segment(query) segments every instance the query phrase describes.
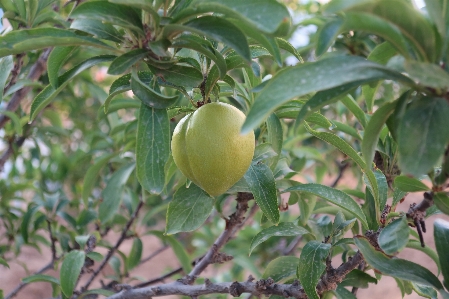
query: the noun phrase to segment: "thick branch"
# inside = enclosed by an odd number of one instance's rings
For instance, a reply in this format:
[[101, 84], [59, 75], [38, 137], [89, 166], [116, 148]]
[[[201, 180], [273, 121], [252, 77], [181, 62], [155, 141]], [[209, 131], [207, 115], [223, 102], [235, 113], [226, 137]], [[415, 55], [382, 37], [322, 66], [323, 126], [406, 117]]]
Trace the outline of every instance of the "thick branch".
[[94, 280], [99, 273], [101, 272], [108, 262], [109, 260], [118, 249], [127, 236], [127, 233], [132, 224], [135, 220], [136, 219], [139, 212], [139, 211], [143, 205], [143, 201], [140, 201], [134, 212], [129, 220], [126, 225], [119, 239], [113, 248], [111, 248], [106, 256], [103, 260], [99, 267], [94, 272], [91, 276], [87, 282], [81, 289], [83, 291], [87, 290], [90, 285]]

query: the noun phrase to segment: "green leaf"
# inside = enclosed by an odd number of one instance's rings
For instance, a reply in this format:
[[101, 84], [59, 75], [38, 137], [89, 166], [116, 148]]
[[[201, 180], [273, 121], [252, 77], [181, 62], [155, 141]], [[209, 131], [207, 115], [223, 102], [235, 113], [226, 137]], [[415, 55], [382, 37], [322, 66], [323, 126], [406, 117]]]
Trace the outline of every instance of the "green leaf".
[[325, 53], [334, 42], [340, 31], [340, 29], [343, 23], [343, 19], [339, 18], [336, 18], [331, 20], [324, 25], [318, 32], [318, 37], [317, 41], [316, 50], [315, 51], [317, 56], [320, 56]]
[[412, 175], [416, 177], [425, 174], [435, 166], [442, 155], [449, 141], [449, 126], [447, 126], [447, 115], [449, 115], [449, 105], [445, 99], [439, 98], [423, 97], [413, 102], [406, 111], [399, 125], [398, 135], [399, 165], [403, 173]]
[[325, 106], [335, 102], [344, 96], [345, 96], [352, 90], [359, 86], [363, 82], [356, 81], [333, 88], [321, 91], [318, 92], [307, 101], [301, 108], [296, 118], [296, 128], [300, 125], [303, 120], [307, 118], [307, 116]]
[[100, 39], [104, 39], [119, 43], [122, 42], [123, 38], [121, 34], [117, 31], [113, 25], [97, 20], [91, 19], [79, 19], [73, 21], [70, 26], [71, 29], [74, 29], [88, 33]]
[[449, 89], [449, 74], [445, 71], [438, 65], [424, 62], [420, 62], [411, 60], [407, 60], [404, 65], [405, 70], [412, 79], [414, 79], [417, 84], [422, 86], [445, 90]]
[[102, 157], [96, 162], [91, 166], [88, 169], [84, 177], [83, 184], [83, 188], [82, 197], [86, 207], [88, 206], [88, 199], [95, 185], [95, 183], [100, 171], [110, 160], [111, 159], [119, 154], [120, 153], [110, 153], [112, 154], [107, 154]]
[[142, 24], [140, 16], [134, 9], [128, 6], [124, 5], [116, 4], [106, 1], [95, 1], [91, 2], [85, 2], [75, 8], [75, 9], [70, 16], [73, 19], [92, 19], [135, 30], [139, 32], [143, 32], [142, 28]]
[[232, 18], [236, 18], [241, 21], [245, 22], [247, 26], [254, 27], [266, 33], [275, 33], [285, 22], [290, 23], [290, 17], [288, 11], [285, 6], [278, 2], [273, 0], [247, 0], [243, 2], [238, 0], [230, 0], [226, 1], [214, 0], [199, 1], [197, 7], [193, 6], [201, 12], [211, 11], [210, 12], [222, 13]]
[[244, 177], [258, 205], [266, 217], [274, 224], [279, 223], [280, 217], [280, 213], [278, 207], [278, 201], [276, 191], [276, 186], [274, 177], [272, 172], [268, 166], [262, 163], [255, 163], [253, 162], [250, 166]]
[[269, 239], [270, 237], [275, 236], [277, 237], [282, 236], [286, 237], [287, 236], [296, 236], [310, 233], [306, 229], [298, 226], [290, 222], [282, 222], [277, 225], [266, 228], [259, 232], [253, 239], [250, 246], [249, 256], [255, 247]]
[[[384, 208], [387, 203], [388, 191], [388, 185], [386, 177], [380, 169], [376, 169], [375, 168], [374, 175], [377, 185], [379, 197], [378, 198], [378, 208], [379, 212], [382, 212]], [[368, 178], [365, 174], [364, 179], [368, 179], [367, 183], [365, 182], [371, 193], [375, 192]]]
[[163, 33], [165, 37], [169, 38], [185, 31], [207, 36], [224, 44], [232, 48], [240, 55], [250, 62], [251, 56], [247, 40], [245, 36], [240, 29], [230, 22], [222, 18], [214, 16], [204, 16], [192, 20], [182, 25], [174, 24], [170, 24], [164, 27]]
[[8, 268], [9, 270], [10, 268], [10, 267], [8, 263], [2, 258], [0, 258], [0, 265], [1, 265]]
[[433, 287], [441, 291], [443, 287], [437, 277], [429, 270], [421, 266], [410, 261], [398, 258], [390, 258], [383, 253], [375, 249], [365, 237], [356, 237], [355, 242], [358, 248], [359, 248], [365, 259], [373, 268], [379, 271], [383, 274], [398, 278]]
[[408, 224], [405, 216], [395, 220], [387, 225], [381, 232], [379, 236], [378, 241], [379, 245], [385, 253], [391, 255], [395, 254], [405, 248], [408, 242], [409, 234]]
[[176, 192], [173, 199], [170, 203], [167, 211], [166, 222], [166, 234], [172, 234], [182, 232], [192, 231], [200, 227], [209, 216], [214, 206], [214, 199], [211, 197], [204, 191], [193, 183], [192, 182], [188, 188], [182, 185]]
[[48, 78], [51, 84], [55, 89], [59, 87], [59, 71], [63, 65], [71, 55], [78, 47], [72, 46], [66, 47], [55, 47], [51, 52], [48, 58], [47, 63], [47, 68]]
[[101, 262], [103, 259], [104, 258], [103, 255], [97, 252], [88, 252], [90, 253], [86, 254], [87, 257], [97, 262]]
[[409, 48], [408, 44], [406, 40], [399, 29], [395, 25], [391, 23], [386, 21], [380, 17], [363, 11], [359, 12], [349, 12], [345, 13], [345, 21], [342, 27], [340, 32], [354, 31], [357, 30], [363, 31], [375, 34], [383, 38], [392, 44], [396, 49], [400, 53], [406, 58], [410, 57], [408, 49]]
[[41, 274], [38, 274], [34, 275], [28, 276], [22, 279], [22, 282], [26, 284], [34, 282], [46, 282], [53, 283], [59, 285], [60, 283], [59, 279], [56, 278], [52, 276]]
[[319, 299], [316, 289], [319, 280], [326, 267], [325, 260], [329, 254], [331, 248], [331, 244], [323, 243], [316, 241], [309, 241], [304, 247], [301, 252], [298, 269], [298, 277], [303, 287], [305, 292], [309, 298], [314, 299]]
[[286, 40], [282, 38], [277, 38], [275, 39], [279, 47], [280, 48], [286, 51], [291, 54], [296, 58], [297, 58], [300, 63], [304, 63], [304, 62], [300, 54], [297, 50], [291, 43]]
[[386, 24], [394, 24], [401, 31], [403, 36], [406, 36], [408, 41], [412, 43], [421, 59], [425, 61], [434, 62], [436, 52], [436, 39], [435, 32], [430, 24], [423, 14], [416, 10], [412, 4], [406, 1], [398, 0], [381, 0], [379, 1], [374, 1], [366, 2], [351, 8], [351, 11], [356, 11], [371, 14], [380, 18]]
[[345, 288], [339, 284], [335, 290], [333, 292], [335, 295], [337, 299], [357, 299], [355, 295], [350, 291]]
[[0, 37], [0, 43], [2, 46], [0, 49], [0, 57], [32, 51], [55, 46], [90, 46], [114, 51], [114, 48], [92, 37], [78, 35], [74, 32], [62, 29], [52, 28], [36, 28], [34, 29], [25, 29], [17, 31], [12, 31]]
[[348, 195], [342, 191], [324, 185], [316, 184], [302, 184], [287, 189], [282, 193], [294, 191], [303, 192], [315, 195], [320, 197], [340, 207], [356, 216], [356, 218], [360, 220], [364, 228], [368, 228], [367, 221], [365, 215], [360, 207], [357, 202]]
[[123, 189], [130, 175], [135, 167], [135, 163], [131, 163], [123, 166], [114, 173], [109, 180], [106, 187], [102, 192], [102, 196], [103, 200], [99, 206], [99, 218], [102, 223], [104, 223], [112, 219], [114, 215], [118, 210], [121, 202]]
[[[364, 129], [366, 127], [367, 123], [365, 112], [361, 109], [356, 101], [349, 94], [341, 99], [341, 101], [348, 109], [358, 120]], [[366, 164], [369, 165], [369, 163]]]
[[150, 66], [151, 72], [156, 76], [162, 79], [163, 82], [169, 81], [168, 82], [177, 86], [188, 87], [197, 87], [201, 84], [203, 80], [203, 76], [201, 72], [195, 68], [186, 66], [176, 65], [168, 69], [157, 69]]
[[69, 70], [59, 77], [59, 87], [56, 89], [50, 84], [45, 87], [36, 97], [33, 101], [31, 106], [30, 117], [30, 121], [33, 121], [40, 111], [41, 111], [64, 89], [71, 79], [83, 71], [95, 65], [103, 62], [107, 62], [113, 60], [116, 56], [108, 55], [103, 55], [90, 58], [86, 60]]
[[131, 86], [130, 82], [131, 78], [131, 74], [127, 74], [120, 77], [113, 82], [109, 90], [109, 94], [104, 103], [104, 109], [105, 113], [107, 113], [109, 108], [109, 106], [113, 98], [117, 95], [124, 92], [131, 90]]
[[369, 287], [369, 283], [373, 283], [377, 284], [377, 279], [366, 273], [358, 269], [354, 269], [347, 275], [339, 286], [351, 286], [359, 288], [367, 288]]
[[2, 101], [3, 97], [3, 93], [8, 77], [14, 66], [13, 56], [8, 56], [6, 57], [0, 58], [0, 104]]
[[356, 82], [369, 82], [381, 79], [388, 79], [395, 80], [410, 84], [414, 84], [411, 80], [399, 73], [383, 66], [366, 60], [362, 58], [353, 56], [336, 56], [311, 63], [307, 63], [284, 69], [275, 75], [267, 84], [258, 95], [253, 105], [250, 110], [242, 129], [243, 134], [247, 133], [258, 125], [272, 112], [278, 107], [295, 97], [303, 96], [312, 92], [328, 89], [341, 86], [345, 84]]
[[85, 252], [77, 250], [73, 250], [66, 255], [63, 262], [61, 267], [60, 274], [61, 289], [64, 295], [70, 298], [72, 295], [79, 277], [82, 268], [84, 264], [85, 258]]
[[168, 159], [170, 150], [170, 125], [167, 110], [151, 108], [142, 103], [140, 110], [137, 133], [136, 155], [137, 171], [137, 177], [143, 188], [151, 193], [158, 194], [163, 190], [165, 183], [165, 179], [164, 168], [165, 164]]
[[444, 285], [447, 289], [449, 286], [449, 257], [447, 253], [449, 249], [449, 222], [442, 219], [436, 219], [434, 223], [434, 237], [436, 248], [439, 258], [442, 272], [444, 279]]
[[409, 239], [408, 243], [407, 243], [406, 247], [409, 248], [421, 251], [422, 252], [429, 256], [435, 263], [438, 269], [438, 273], [442, 272], [441, 271], [440, 261], [436, 252], [431, 248], [429, 246], [423, 247], [422, 246], [420, 241]]
[[402, 175], [401, 176], [397, 176], [394, 181], [394, 185], [400, 190], [404, 192], [414, 192], [429, 191], [430, 187], [427, 186], [419, 180], [417, 179]]
[[110, 0], [108, 1], [114, 3], [119, 4], [123, 4], [128, 6], [132, 6], [138, 8], [139, 8], [147, 12], [152, 16], [152, 20], [155, 24], [156, 29], [159, 25], [160, 19], [160, 17], [158, 13], [155, 9], [153, 5], [152, 6], [153, 3], [146, 0]]
[[172, 236], [168, 235], [170, 236], [165, 235], [160, 231], [150, 231], [147, 233], [154, 235], [164, 242], [168, 242], [170, 246], [180, 262], [183, 269], [184, 273], [190, 273], [191, 269], [192, 269], [191, 260], [185, 249], [185, 246], [183, 245], [177, 240]]
[[125, 72], [132, 66], [137, 62], [141, 60], [148, 55], [148, 51], [144, 49], [134, 49], [120, 56], [113, 60], [108, 70], [108, 74], [113, 75], [119, 75]]
[[266, 267], [264, 272], [262, 276], [265, 279], [271, 277], [276, 283], [286, 278], [290, 277], [295, 276], [297, 270], [298, 264], [300, 260], [296, 257], [292, 256], [282, 256], [284, 257], [279, 257], [271, 261]]
[[[147, 108], [160, 109], [165, 109], [171, 106], [175, 103], [178, 98], [178, 95], [172, 96], [166, 96], [155, 90], [148, 85], [152, 79], [152, 75], [148, 72], [140, 72], [138, 73], [133, 69], [131, 76], [131, 88], [135, 96], [143, 102]], [[125, 89], [126, 87], [122, 88]]]
[[366, 187], [365, 190], [365, 201], [363, 205], [362, 204], [362, 209], [364, 213], [366, 216], [368, 224], [368, 228], [371, 230], [377, 230], [379, 226], [380, 220], [380, 213], [378, 208], [378, 205], [375, 200], [372, 194], [372, 193], [368, 187]]
[[40, 206], [37, 206], [33, 204], [32, 204], [30, 205], [29, 206], [27, 212], [24, 214], [20, 228], [21, 233], [23, 240], [23, 241], [26, 245], [28, 243], [29, 227], [30, 222], [35, 213], [39, 211]]
[[375, 152], [379, 139], [381, 131], [388, 118], [394, 110], [396, 106], [397, 101], [391, 103], [387, 103], [378, 109], [376, 111], [371, 117], [365, 129], [364, 135], [362, 143], [362, 152], [366, 165], [371, 165], [373, 161]]
[[397, 53], [396, 49], [393, 47], [391, 43], [387, 42], [383, 42], [375, 47], [368, 56], [368, 60], [379, 63], [379, 64], [386, 65], [390, 59], [396, 55]]
[[128, 258], [126, 262], [127, 262], [128, 270], [130, 270], [134, 268], [140, 263], [142, 256], [143, 246], [142, 242], [140, 238], [134, 238], [133, 240], [133, 244]]
[[431, 287], [426, 286], [414, 283], [411, 283], [413, 289], [416, 293], [422, 297], [434, 299], [437, 299], [437, 292]]
[[271, 166], [271, 170], [275, 167], [279, 159], [282, 150], [283, 140], [283, 130], [282, 125], [278, 117], [273, 113], [268, 118], [266, 123], [267, 125], [268, 136], [267, 141], [272, 144], [272, 148], [276, 153], [277, 155], [271, 159], [267, 164]]
[[204, 39], [192, 34], [188, 35], [182, 35], [171, 42], [173, 44], [169, 47], [178, 48], [186, 48], [194, 50], [202, 54], [213, 61], [214, 61], [218, 69], [220, 76], [218, 77], [222, 78], [226, 75], [227, 69], [225, 60], [221, 53], [213, 47], [213, 46], [208, 40]]
[[434, 192], [433, 199], [435, 204], [441, 212], [442, 212], [447, 215], [449, 215], [449, 196], [444, 192], [436, 192], [435, 194]]

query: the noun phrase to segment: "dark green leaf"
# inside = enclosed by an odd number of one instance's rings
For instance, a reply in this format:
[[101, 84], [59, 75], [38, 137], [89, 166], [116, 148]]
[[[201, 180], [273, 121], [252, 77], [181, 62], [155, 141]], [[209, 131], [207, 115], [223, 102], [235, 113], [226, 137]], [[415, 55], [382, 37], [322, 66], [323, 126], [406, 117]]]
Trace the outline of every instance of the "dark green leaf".
[[221, 1], [217, 0], [208, 0], [204, 1], [198, 1], [196, 5], [192, 5], [194, 9], [187, 13], [182, 13], [177, 18], [195, 15], [207, 12], [213, 12], [223, 14], [229, 17], [237, 19], [244, 23], [245, 26], [254, 27], [267, 33], [274, 33], [286, 23], [290, 23], [290, 17], [288, 11], [284, 5], [274, 0], [248, 0], [244, 1], [234, 0]]
[[172, 84], [179, 86], [186, 87], [198, 87], [201, 83], [203, 81], [203, 77], [202, 73], [195, 68], [181, 65], [177, 65], [167, 69], [157, 69], [151, 66], [150, 69], [153, 74], [162, 79], [163, 82], [167, 81]]
[[78, 47], [72, 46], [66, 47], [55, 47], [51, 52], [48, 58], [47, 63], [47, 71], [49, 80], [51, 85], [56, 89], [59, 87], [59, 71], [63, 65], [67, 60], [70, 56]]
[[386, 65], [389, 60], [394, 56], [398, 53], [397, 52], [395, 48], [393, 47], [391, 43], [387, 42], [383, 42], [375, 47], [372, 51], [368, 56], [368, 60], [370, 60], [378, 63], [384, 65]]
[[128, 268], [130, 270], [137, 266], [140, 262], [142, 257], [143, 246], [142, 242], [140, 238], [133, 238], [133, 243], [129, 256], [127, 260]]
[[221, 79], [226, 75], [227, 69], [225, 60], [220, 52], [213, 47], [211, 43], [207, 40], [194, 35], [183, 35], [173, 41], [171, 47], [176, 48], [186, 48], [194, 50], [202, 54], [216, 63]]
[[435, 64], [428, 63], [415, 61], [411, 60], [407, 60], [404, 65], [405, 70], [412, 79], [414, 79], [417, 84], [422, 86], [445, 90], [449, 89], [449, 74], [445, 71], [439, 66]]
[[333, 292], [335, 295], [337, 299], [357, 299], [355, 295], [353, 293], [342, 286], [340, 285], [338, 285], [336, 289]]
[[135, 163], [131, 163], [126, 165], [122, 167], [113, 174], [109, 180], [107, 185], [105, 189], [103, 190], [102, 195], [103, 200], [99, 206], [99, 218], [102, 223], [104, 223], [112, 219], [119, 208], [122, 197], [123, 188], [135, 167]]
[[434, 193], [433, 199], [435, 204], [441, 212], [442, 212], [447, 215], [449, 215], [449, 197], [446, 193], [442, 192], [436, 192], [438, 193]]
[[284, 256], [275, 259], [270, 262], [266, 267], [262, 277], [266, 279], [270, 277], [276, 282], [278, 282], [286, 278], [290, 277], [295, 276], [297, 269], [299, 261], [298, 257], [290, 256]]
[[141, 100], [144, 105], [148, 108], [159, 109], [163, 109], [167, 108], [171, 106], [175, 103], [178, 98], [177, 94], [176, 96], [166, 96], [155, 90], [148, 85], [151, 81], [152, 77], [150, 73], [146, 72], [141, 72], [137, 73], [133, 69], [131, 77], [131, 87], [133, 92], [137, 98]]
[[2, 101], [3, 97], [3, 93], [8, 77], [14, 66], [13, 58], [12, 56], [8, 56], [6, 57], [0, 58], [0, 104]]
[[390, 258], [383, 253], [375, 249], [365, 237], [356, 237], [355, 242], [358, 248], [359, 248], [365, 259], [373, 268], [387, 275], [406, 280], [433, 287], [441, 291], [443, 288], [441, 283], [435, 275], [427, 269], [410, 261], [398, 258]]
[[276, 191], [276, 186], [274, 177], [272, 172], [268, 166], [262, 163], [255, 163], [253, 162], [250, 166], [244, 177], [258, 205], [266, 217], [274, 224], [279, 223], [280, 215], [278, 207], [278, 201]]
[[407, 243], [406, 247], [409, 248], [421, 251], [422, 252], [429, 256], [435, 263], [438, 268], [438, 273], [442, 272], [441, 271], [441, 268], [439, 259], [437, 253], [431, 248], [429, 246], [423, 247], [422, 246], [420, 241], [409, 239], [408, 243]]
[[152, 6], [153, 3], [146, 0], [109, 0], [109, 2], [120, 4], [125, 4], [123, 5], [131, 6], [142, 9], [143, 10], [148, 13], [152, 16], [152, 20], [155, 24], [156, 29], [159, 25], [160, 19], [160, 17], [158, 13], [155, 9], [153, 5]]
[[143, 188], [151, 193], [158, 194], [162, 191], [165, 184], [165, 179], [164, 168], [165, 164], [168, 159], [170, 150], [170, 125], [168, 115], [166, 110], [151, 108], [142, 103], [140, 110], [137, 133], [136, 155], [137, 171], [137, 177]]
[[313, 96], [303, 105], [298, 114], [296, 118], [296, 126], [298, 126], [307, 116], [325, 106], [335, 102], [341, 98], [341, 97], [345, 96], [352, 90], [359, 86], [362, 82], [357, 81], [351, 83], [318, 92]]
[[362, 210], [358, 204], [348, 195], [342, 191], [324, 185], [316, 184], [302, 184], [287, 189], [283, 192], [289, 192], [293, 191], [304, 192], [318, 196], [340, 207], [356, 216], [362, 223], [363, 227], [368, 228], [367, 220]]
[[34, 275], [28, 276], [22, 279], [22, 282], [28, 284], [28, 283], [37, 282], [47, 282], [54, 283], [58, 285], [60, 284], [59, 280], [56, 278], [52, 276], [41, 274], [36, 274]]
[[121, 34], [117, 31], [113, 25], [97, 20], [91, 19], [80, 19], [72, 21], [70, 28], [85, 32], [90, 34], [98, 38], [103, 39], [110, 40], [114, 42], [122, 42], [122, 38]]
[[369, 287], [369, 283], [372, 283], [377, 284], [377, 279], [366, 273], [360, 270], [356, 269], [354, 269], [347, 275], [339, 286], [351, 286], [359, 288], [367, 288]]
[[65, 296], [69, 298], [72, 296], [74, 290], [83, 266], [85, 258], [85, 252], [77, 250], [73, 250], [66, 255], [63, 262], [61, 267], [60, 274], [61, 289]]
[[406, 217], [402, 217], [395, 220], [387, 225], [381, 232], [379, 236], [378, 241], [379, 245], [386, 254], [393, 255], [402, 250], [407, 245], [409, 236], [409, 232], [408, 225]]
[[331, 246], [330, 244], [323, 243], [316, 241], [309, 241], [304, 247], [301, 252], [298, 269], [298, 277], [308, 297], [312, 299], [319, 299], [316, 289], [319, 280], [326, 267], [325, 260], [329, 254]]
[[[365, 113], [359, 106], [357, 102], [352, 98], [353, 97], [349, 95], [347, 96], [342, 98], [341, 101], [351, 113], [355, 116], [362, 126], [364, 128], [366, 127], [367, 123], [367, 121]], [[368, 162], [367, 165], [369, 165]]]
[[439, 258], [442, 272], [444, 279], [444, 284], [447, 289], [449, 286], [449, 258], [448, 254], [449, 246], [449, 222], [442, 219], [436, 219], [434, 223], [434, 237], [436, 248]]
[[258, 125], [272, 112], [281, 105], [294, 97], [300, 97], [312, 92], [328, 89], [355, 82], [366, 82], [375, 81], [381, 79], [390, 79], [412, 84], [411, 80], [397, 72], [375, 63], [366, 60], [359, 57], [349, 56], [337, 56], [311, 63], [308, 63], [285, 69], [276, 74], [262, 90], [258, 95], [250, 111], [242, 128], [242, 134], [247, 133]]
[[396, 106], [397, 101], [391, 103], [387, 103], [378, 109], [376, 111], [371, 117], [369, 122], [365, 129], [364, 135], [362, 143], [362, 152], [366, 164], [370, 166], [373, 161], [374, 155], [381, 131], [388, 118], [393, 111]]
[[335, 39], [338, 35], [340, 31], [340, 27], [341, 27], [343, 23], [343, 19], [339, 18], [337, 18], [328, 22], [319, 30], [316, 48], [316, 56], [320, 56], [325, 53], [328, 49], [334, 42]]
[[115, 75], [119, 75], [125, 72], [132, 66], [137, 62], [141, 60], [146, 56], [148, 55], [148, 51], [144, 49], [136, 49], [128, 52], [120, 56], [113, 60], [108, 70], [108, 74]]
[[397, 176], [394, 181], [394, 185], [400, 190], [404, 192], [414, 192], [429, 191], [430, 187], [427, 186], [423, 183], [417, 179], [402, 175], [401, 176]]
[[194, 19], [182, 25], [175, 24], [171, 24], [164, 27], [164, 36], [169, 38], [185, 31], [188, 31], [209, 37], [222, 43], [232, 48], [240, 55], [249, 61], [251, 57], [247, 40], [245, 36], [240, 29], [231, 23], [231, 22], [219, 17], [213, 16], [206, 16]]
[[363, 205], [362, 204], [362, 209], [367, 218], [368, 226], [370, 230], [377, 230], [379, 226], [380, 217], [380, 213], [378, 207], [374, 198], [371, 192], [367, 186], [365, 189], [365, 201]]
[[28, 208], [27, 212], [24, 215], [22, 219], [21, 227], [20, 228], [23, 241], [26, 245], [28, 242], [29, 226], [31, 219], [36, 212], [38, 212], [38, 211], [40, 207], [35, 205], [30, 205]]
[[110, 103], [115, 96], [121, 93], [131, 90], [131, 86], [130, 82], [131, 78], [131, 74], [127, 74], [125, 75], [120, 77], [113, 82], [109, 90], [109, 94], [105, 101], [104, 105], [104, 109], [105, 113], [107, 113], [109, 108]]
[[434, 299], [437, 299], [437, 292], [431, 287], [418, 284], [414, 283], [411, 283], [412, 286], [414, 291], [419, 295], [422, 297]]
[[268, 118], [266, 122], [267, 126], [268, 134], [267, 142], [271, 143], [273, 149], [277, 154], [276, 156], [271, 159], [270, 160], [270, 161], [266, 163], [271, 166], [272, 170], [276, 165], [279, 159], [282, 150], [283, 140], [283, 130], [282, 125], [278, 117], [273, 113]]
[[89, 2], [85, 2], [75, 8], [71, 15], [71, 19], [92, 19], [105, 22], [142, 32], [142, 25], [140, 16], [134, 9], [129, 6], [111, 3], [107, 1], [93, 1]]
[[296, 236], [310, 233], [309, 231], [290, 222], [281, 222], [276, 226], [272, 226], [268, 228], [264, 229], [257, 234], [253, 239], [250, 246], [249, 256], [255, 247], [269, 239], [270, 237], [274, 236], [278, 237], [279, 236]]
[[52, 28], [36, 28], [34, 29], [25, 29], [17, 31], [12, 31], [0, 37], [0, 43], [2, 46], [0, 49], [0, 57], [46, 48], [56, 46], [90, 46], [108, 50], [115, 50], [106, 44], [91, 37], [78, 35], [74, 32], [62, 29]]
[[191, 183], [188, 189], [187, 187], [183, 186], [177, 190], [172, 201], [170, 203], [167, 212], [166, 234], [172, 234], [182, 232], [192, 231], [201, 226], [211, 213], [214, 205], [214, 199], [211, 197], [204, 191], [193, 183]]
[[440, 98], [422, 97], [411, 104], [406, 111], [399, 126], [398, 137], [399, 161], [399, 165], [403, 173], [412, 175], [417, 177], [428, 172], [435, 166], [442, 155], [449, 141], [449, 126], [447, 126], [447, 115], [449, 115], [449, 105], [445, 99]]

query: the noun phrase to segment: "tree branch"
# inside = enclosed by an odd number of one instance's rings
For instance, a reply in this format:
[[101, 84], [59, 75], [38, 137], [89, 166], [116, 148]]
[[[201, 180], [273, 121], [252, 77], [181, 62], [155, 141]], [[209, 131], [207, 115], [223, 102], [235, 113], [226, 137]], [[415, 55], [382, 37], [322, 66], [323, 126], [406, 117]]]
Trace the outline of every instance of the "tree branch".
[[418, 204], [415, 203], [411, 204], [406, 216], [412, 220], [417, 230], [420, 240], [422, 248], [426, 246], [425, 245], [423, 235], [426, 231], [425, 221], [426, 211], [429, 208], [434, 204], [433, 199], [433, 192], [424, 192], [424, 197], [422, 201]]
[[[37, 61], [31, 68], [29, 73], [27, 79], [34, 81], [38, 80], [41, 75], [43, 74], [47, 67], [46, 62], [51, 51], [51, 48], [46, 49]], [[14, 112], [19, 107], [20, 103], [27, 94], [31, 91], [32, 87], [24, 87], [13, 94], [5, 110]], [[9, 117], [5, 115], [0, 115], [0, 129], [3, 128], [6, 123], [9, 119]]]
[[99, 273], [101, 272], [108, 262], [109, 260], [118, 249], [127, 236], [127, 233], [132, 224], [135, 220], [136, 219], [139, 212], [139, 211], [143, 205], [143, 201], [141, 200], [135, 210], [131, 217], [127, 223], [119, 239], [113, 248], [111, 248], [106, 256], [103, 260], [99, 267], [94, 272], [86, 283], [81, 289], [81, 291], [86, 291], [90, 285], [94, 280]]
[[[172, 295], [181, 295], [194, 297], [211, 294], [229, 294], [236, 298], [244, 293], [251, 294], [258, 297], [262, 295], [277, 295], [285, 297], [293, 297], [299, 299], [304, 299], [308, 298], [302, 286], [296, 281], [291, 284], [277, 284], [270, 278], [261, 280], [254, 282], [254, 278], [250, 277], [246, 282], [236, 282], [214, 283], [207, 279], [204, 284], [198, 285], [185, 284], [182, 280], [157, 286], [137, 289], [127, 289], [107, 298], [110, 299], [149, 299], [152, 297], [156, 297]], [[347, 274], [358, 266], [363, 260], [363, 256], [358, 252], [351, 258], [336, 269], [330, 268], [327, 271], [322, 277], [317, 286], [318, 295], [324, 293], [325, 291], [334, 290]]]

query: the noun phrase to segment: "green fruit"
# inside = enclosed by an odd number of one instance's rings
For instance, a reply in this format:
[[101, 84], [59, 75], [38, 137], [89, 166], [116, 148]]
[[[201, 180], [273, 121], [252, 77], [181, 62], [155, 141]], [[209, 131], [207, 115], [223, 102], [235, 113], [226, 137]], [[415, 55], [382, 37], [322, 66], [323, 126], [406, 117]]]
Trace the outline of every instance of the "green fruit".
[[171, 144], [174, 162], [185, 176], [212, 196], [216, 196], [225, 192], [244, 176], [252, 160], [255, 146], [255, 138], [253, 132], [243, 135], [239, 134], [246, 116], [238, 109], [228, 104], [222, 103], [210, 103], [201, 107], [193, 113], [184, 117], [175, 128]]

